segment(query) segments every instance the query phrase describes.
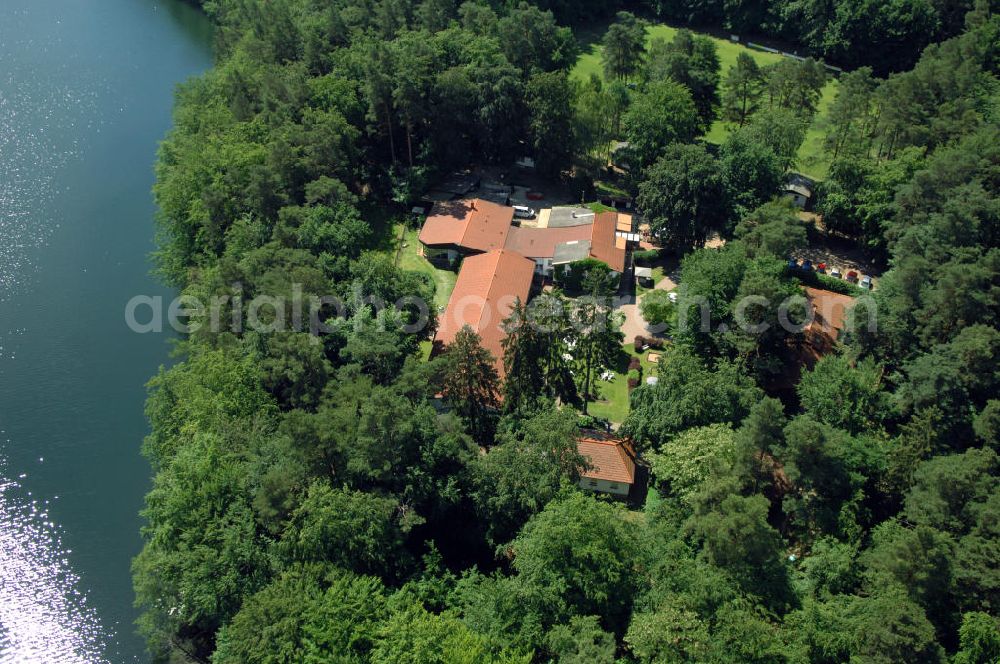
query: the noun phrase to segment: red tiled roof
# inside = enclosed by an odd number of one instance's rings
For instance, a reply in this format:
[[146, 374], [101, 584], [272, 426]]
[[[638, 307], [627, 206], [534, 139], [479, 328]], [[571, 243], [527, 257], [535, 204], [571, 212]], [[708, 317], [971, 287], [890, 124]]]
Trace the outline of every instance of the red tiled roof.
[[805, 293], [813, 312], [813, 321], [804, 329], [803, 343], [797, 345], [799, 362], [807, 367], [812, 367], [821, 357], [834, 351], [839, 334], [845, 326], [846, 312], [853, 304], [855, 298], [830, 291], [807, 287]]
[[480, 335], [482, 346], [495, 356], [499, 373], [503, 374], [502, 349], [503, 332], [502, 323], [509, 315], [516, 299], [527, 302], [534, 272], [534, 261], [510, 250], [498, 250], [468, 257], [464, 259], [446, 309], [439, 318], [439, 326], [434, 339], [434, 348], [437, 353], [453, 341], [456, 335], [466, 324]]
[[595, 215], [591, 244], [591, 256], [606, 263], [614, 270], [623, 273], [625, 264], [625, 249], [617, 246], [616, 241], [617, 212], [602, 212]]
[[583, 477], [621, 483], [630, 484], [634, 483], [635, 473], [635, 467], [634, 454], [629, 445], [623, 441], [591, 435], [577, 439], [578, 450], [581, 455], [588, 458], [592, 469], [583, 473]]
[[469, 250], [485, 252], [503, 248], [513, 217], [513, 208], [479, 199], [436, 203], [431, 214], [425, 222], [418, 237], [420, 242], [428, 246], [454, 245]]
[[845, 326], [846, 311], [854, 304], [854, 297], [830, 291], [806, 287], [806, 295], [813, 310], [814, 318], [808, 329], [817, 333], [827, 334], [835, 341], [838, 337], [840, 332]]
[[505, 248], [514, 251], [531, 258], [552, 258], [554, 254], [556, 245], [571, 241], [590, 240], [592, 233], [592, 226], [588, 224], [564, 227], [533, 228], [525, 227], [512, 227], [508, 233]]

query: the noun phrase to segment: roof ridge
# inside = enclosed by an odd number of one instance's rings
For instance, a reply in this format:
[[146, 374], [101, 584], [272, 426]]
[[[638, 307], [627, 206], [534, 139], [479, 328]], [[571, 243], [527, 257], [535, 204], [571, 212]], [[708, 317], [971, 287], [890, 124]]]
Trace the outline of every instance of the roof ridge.
[[500, 263], [504, 255], [507, 250], [502, 246], [489, 252], [485, 255], [495, 254], [492, 271], [484, 300], [477, 323], [477, 327], [480, 328], [485, 324], [483, 320], [490, 308], [491, 298], [492, 292], [496, 285], [499, 274]]
[[466, 239], [473, 225], [473, 219], [479, 211], [475, 203], [476, 199], [471, 199], [469, 203], [470, 211], [463, 219], [464, 226], [461, 238], [461, 246], [467, 246]]

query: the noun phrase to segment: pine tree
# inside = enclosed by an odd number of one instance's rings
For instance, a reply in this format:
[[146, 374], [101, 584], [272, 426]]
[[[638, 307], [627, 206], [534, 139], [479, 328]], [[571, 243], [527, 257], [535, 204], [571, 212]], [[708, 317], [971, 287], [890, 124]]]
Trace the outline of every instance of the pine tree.
[[736, 64], [730, 67], [725, 81], [722, 102], [723, 117], [728, 121], [743, 126], [757, 108], [763, 92], [764, 80], [762, 71], [755, 61], [749, 54], [741, 52], [738, 57]]
[[458, 415], [467, 422], [470, 433], [478, 443], [487, 445], [492, 443], [496, 413], [499, 406], [499, 379], [492, 354], [482, 346], [480, 336], [467, 325], [457, 333], [445, 354], [445, 368], [443, 379], [442, 393]]
[[545, 384], [542, 361], [543, 350], [541, 337], [533, 321], [529, 319], [526, 306], [518, 298], [509, 317], [502, 323], [505, 336], [503, 341], [505, 374], [503, 385], [504, 411], [523, 413], [544, 390]]

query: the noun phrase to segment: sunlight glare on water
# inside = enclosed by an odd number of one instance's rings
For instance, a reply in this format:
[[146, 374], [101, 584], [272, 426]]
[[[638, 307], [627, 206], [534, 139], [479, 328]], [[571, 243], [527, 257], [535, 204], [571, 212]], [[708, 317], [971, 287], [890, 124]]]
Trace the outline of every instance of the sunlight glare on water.
[[124, 304], [140, 293], [170, 298], [172, 292], [151, 276], [155, 208], [151, 194], [158, 141], [169, 131], [175, 85], [211, 66], [211, 25], [193, 3], [175, 0], [1, 0], [0, 10], [0, 664], [121, 663], [150, 661], [140, 633], [129, 564], [141, 548], [142, 498], [149, 486], [149, 466], [139, 450], [149, 426], [143, 415], [144, 385], [168, 359], [168, 335], [137, 335], [124, 324]]
[[70, 569], [60, 537], [59, 527], [48, 519], [48, 500], [40, 501], [27, 496], [18, 482], [6, 478], [8, 471], [6, 460], [0, 455], [0, 626], [0, 662], [13, 664], [31, 662], [65, 664], [103, 662], [100, 645], [105, 636], [93, 610], [87, 606], [86, 599], [78, 590], [79, 580]]
[[150, 275], [154, 208], [150, 193], [157, 142], [169, 128], [173, 86], [211, 65], [210, 25], [193, 4], [170, 0], [2, 0], [0, 15], [0, 664], [125, 663], [150, 659], [137, 629], [129, 560], [139, 551], [142, 497], [148, 485], [149, 466], [140, 456], [139, 445], [148, 428], [143, 415], [144, 383], [167, 358], [166, 337], [133, 335], [123, 323], [123, 306], [133, 294], [164, 292]]
[[[33, 263], [33, 250], [44, 245], [59, 226], [58, 220], [38, 220], [36, 212], [56, 196], [58, 170], [80, 153], [79, 139], [68, 136], [95, 130], [97, 122], [94, 118], [96, 90], [75, 86], [68, 77], [55, 84], [50, 80], [43, 85], [36, 79], [20, 76], [13, 68], [0, 72], [0, 129], [0, 263], [0, 302], [4, 301], [19, 287], [24, 287], [37, 267]], [[35, 43], [31, 38], [14, 38], [13, 42], [4, 45], [5, 49], [38, 53], [43, 56], [53, 46]]]
[[[31, 70], [5, 58], [5, 70], [0, 75], [0, 304], [16, 293], [30, 292], [39, 249], [46, 245], [61, 222], [41, 211], [53, 209], [52, 201], [58, 194], [59, 170], [80, 156], [79, 138], [74, 137], [96, 130], [94, 87], [65, 75], [44, 81], [28, 74]], [[4, 437], [0, 446], [0, 663], [101, 663], [103, 645], [111, 635], [102, 628], [66, 558], [70, 552], [63, 545], [59, 526], [50, 519], [48, 503], [56, 497], [35, 497], [21, 484], [26, 474], [10, 468], [2, 448], [12, 442]], [[11, 321], [0, 321], [0, 374], [16, 357], [17, 344], [32, 330], [10, 326]], [[41, 43], [12, 31], [5, 34], [4, 51], [30, 54], [43, 61], [59, 41]], [[4, 19], [18, 21], [16, 9]]]

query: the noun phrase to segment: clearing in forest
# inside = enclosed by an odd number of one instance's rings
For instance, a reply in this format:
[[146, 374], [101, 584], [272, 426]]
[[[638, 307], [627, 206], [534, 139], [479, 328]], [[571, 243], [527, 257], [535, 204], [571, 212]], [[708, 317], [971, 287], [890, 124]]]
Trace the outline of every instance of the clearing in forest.
[[[799, 150], [795, 170], [816, 179], [824, 179], [829, 167], [829, 159], [826, 155], [823, 146], [827, 110], [835, 97], [838, 85], [837, 79], [831, 76], [823, 90], [814, 119]], [[740, 52], [748, 52], [761, 67], [778, 61], [784, 56], [749, 48], [741, 43], [737, 43], [696, 31], [692, 31], [710, 38], [715, 43], [720, 62], [720, 81], [724, 81], [730, 67], [734, 65]], [[571, 73], [572, 78], [583, 81], [589, 79], [592, 73], [603, 77], [601, 61], [601, 38], [604, 32], [603, 27], [585, 47]], [[647, 28], [647, 47], [655, 38], [671, 41], [679, 29], [660, 22]], [[730, 132], [727, 124], [717, 119], [706, 136], [709, 142], [720, 144]]]

